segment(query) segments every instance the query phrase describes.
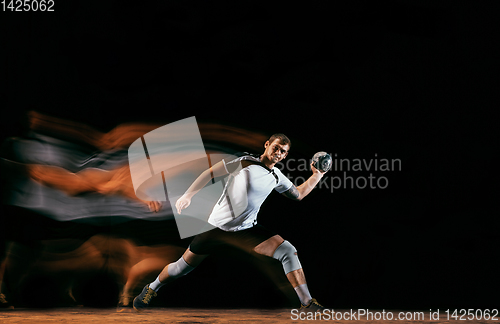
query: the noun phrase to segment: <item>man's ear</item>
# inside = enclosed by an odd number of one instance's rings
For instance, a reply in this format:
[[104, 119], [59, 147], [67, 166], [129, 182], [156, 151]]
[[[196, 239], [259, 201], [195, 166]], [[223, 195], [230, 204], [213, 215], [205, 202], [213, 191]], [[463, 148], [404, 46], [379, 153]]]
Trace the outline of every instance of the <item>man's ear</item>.
[[266, 141], [264, 145], [265, 149], [266, 148], [270, 145], [269, 141]]

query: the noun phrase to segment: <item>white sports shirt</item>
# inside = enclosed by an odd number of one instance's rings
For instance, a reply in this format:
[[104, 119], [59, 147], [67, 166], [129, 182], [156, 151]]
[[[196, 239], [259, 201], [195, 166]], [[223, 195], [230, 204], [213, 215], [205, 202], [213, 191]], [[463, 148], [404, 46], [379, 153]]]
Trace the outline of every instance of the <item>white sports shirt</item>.
[[228, 162], [223, 160], [224, 166], [230, 175], [227, 179], [224, 191], [221, 197], [214, 207], [208, 219], [208, 223], [225, 231], [238, 231], [249, 228], [257, 224], [257, 215], [262, 204], [274, 188], [278, 193], [282, 193], [290, 189], [293, 184], [288, 178], [284, 176], [278, 168], [274, 167], [270, 171], [259, 165], [255, 164], [251, 164], [242, 168], [241, 162], [245, 160], [260, 162], [258, 158], [251, 156], [244, 156]]

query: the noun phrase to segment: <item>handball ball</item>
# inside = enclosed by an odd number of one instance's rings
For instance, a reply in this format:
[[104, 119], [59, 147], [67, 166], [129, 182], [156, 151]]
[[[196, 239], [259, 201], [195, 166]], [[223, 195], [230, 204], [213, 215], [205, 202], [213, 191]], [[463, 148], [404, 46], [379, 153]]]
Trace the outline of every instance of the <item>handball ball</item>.
[[314, 167], [319, 170], [323, 172], [327, 171], [331, 168], [332, 164], [332, 159], [331, 157], [328, 153], [320, 151], [322, 152], [317, 152], [313, 157], [312, 159], [314, 163]]

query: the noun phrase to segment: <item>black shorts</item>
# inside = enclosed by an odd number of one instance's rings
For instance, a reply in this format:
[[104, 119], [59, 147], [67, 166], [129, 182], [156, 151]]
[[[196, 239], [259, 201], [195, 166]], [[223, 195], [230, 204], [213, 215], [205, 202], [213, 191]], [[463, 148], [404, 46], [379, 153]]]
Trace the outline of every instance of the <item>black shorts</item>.
[[228, 245], [238, 247], [252, 253], [253, 248], [264, 241], [278, 234], [258, 224], [251, 228], [234, 232], [224, 231], [218, 228], [196, 235], [190, 245], [189, 248], [191, 252], [202, 255], [212, 253], [216, 249], [224, 245]]

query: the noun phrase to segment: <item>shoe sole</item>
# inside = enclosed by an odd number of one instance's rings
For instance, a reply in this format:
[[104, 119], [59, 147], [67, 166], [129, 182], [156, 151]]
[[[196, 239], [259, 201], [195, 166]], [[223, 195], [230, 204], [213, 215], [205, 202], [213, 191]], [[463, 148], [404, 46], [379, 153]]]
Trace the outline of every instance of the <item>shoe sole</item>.
[[136, 301], [137, 297], [135, 297], [132, 304], [133, 308], [136, 312], [141, 312], [146, 308], [142, 309], [136, 308], [135, 303], [135, 299]]

